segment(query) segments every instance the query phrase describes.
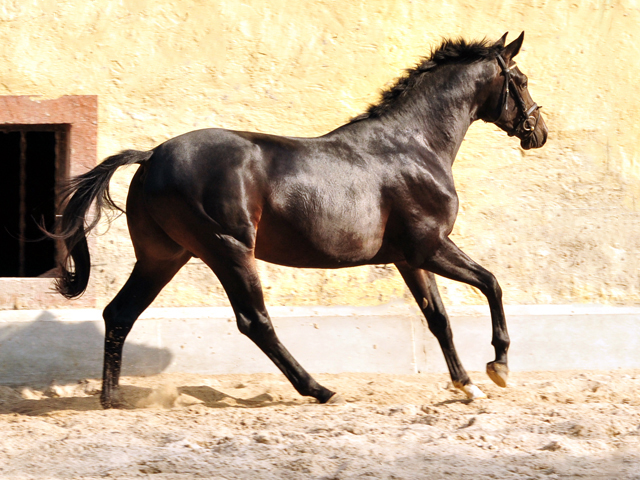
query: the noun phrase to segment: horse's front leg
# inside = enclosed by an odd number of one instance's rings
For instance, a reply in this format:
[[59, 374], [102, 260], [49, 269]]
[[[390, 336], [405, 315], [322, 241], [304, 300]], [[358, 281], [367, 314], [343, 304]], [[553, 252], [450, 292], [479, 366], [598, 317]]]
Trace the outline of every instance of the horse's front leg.
[[446, 238], [432, 256], [424, 262], [423, 268], [442, 276], [471, 285], [479, 289], [486, 297], [490, 307], [492, 326], [492, 344], [495, 350], [495, 360], [487, 364], [487, 374], [499, 387], [507, 387], [508, 371], [507, 353], [510, 342], [503, 307], [501, 289], [494, 275], [471, 259], [454, 244], [450, 239]]
[[407, 263], [403, 262], [396, 265], [427, 321], [428, 327], [437, 339], [440, 345], [454, 386], [464, 392], [469, 399], [486, 398], [485, 394], [477, 387], [471, 381], [458, 357], [453, 341], [453, 337], [449, 320], [437, 288], [436, 282], [433, 273], [411, 267]]

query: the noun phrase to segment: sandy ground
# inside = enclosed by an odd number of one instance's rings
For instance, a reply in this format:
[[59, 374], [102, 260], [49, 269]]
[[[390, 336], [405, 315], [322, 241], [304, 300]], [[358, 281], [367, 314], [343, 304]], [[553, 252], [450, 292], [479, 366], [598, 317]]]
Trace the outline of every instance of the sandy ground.
[[510, 389], [499, 389], [479, 373], [472, 375], [490, 398], [469, 403], [451, 386], [445, 375], [381, 375], [364, 374], [316, 375], [321, 383], [340, 392], [346, 402], [339, 405], [320, 405], [298, 395], [281, 375], [167, 375], [123, 378], [124, 393], [132, 409], [102, 411], [96, 395], [98, 382], [91, 380], [74, 385], [0, 387], [0, 479], [51, 479], [136, 478], [179, 479], [207, 478], [242, 479], [437, 479], [441, 478], [544, 479], [640, 479], [640, 370], [607, 372], [545, 372], [513, 374]]

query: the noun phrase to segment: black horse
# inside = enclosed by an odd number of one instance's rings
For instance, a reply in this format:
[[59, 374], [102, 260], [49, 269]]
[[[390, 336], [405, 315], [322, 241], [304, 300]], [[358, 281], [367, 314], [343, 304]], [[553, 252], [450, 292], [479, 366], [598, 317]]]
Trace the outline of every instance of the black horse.
[[[449, 239], [459, 207], [451, 166], [470, 124], [479, 119], [493, 123], [520, 140], [523, 149], [542, 147], [548, 134], [539, 109], [527, 91], [527, 77], [512, 63], [523, 42], [524, 34], [505, 47], [506, 34], [496, 43], [445, 40], [433, 53], [384, 92], [380, 102], [346, 124], [319, 138], [296, 138], [214, 129], [197, 130], [169, 140], [150, 151], [127, 150], [108, 158], [92, 170], [72, 180], [65, 194], [58, 236], [64, 239], [68, 253], [57, 284], [58, 292], [71, 299], [86, 291], [91, 264], [85, 235], [96, 225], [102, 207], [116, 208], [109, 195], [108, 184], [117, 167], [139, 163], [128, 194], [126, 215], [137, 261], [129, 279], [103, 313], [106, 326], [102, 402], [105, 408], [121, 406], [118, 390], [123, 344], [136, 319], [189, 259], [196, 256], [206, 263], [222, 283], [235, 313], [239, 330], [250, 338], [287, 377], [299, 393], [327, 403], [335, 393], [318, 384], [291, 355], [277, 338], [265, 306], [255, 259], [298, 268], [338, 268], [361, 265], [395, 263], [442, 348], [453, 383], [471, 398], [485, 396], [469, 379], [455, 351], [449, 321], [435, 284], [434, 273], [479, 288], [490, 304], [496, 358], [486, 366], [489, 377], [500, 386], [506, 386], [508, 337], [498, 282], [493, 275], [468, 257]], [[84, 221], [92, 202], [97, 201], [97, 215], [89, 225]]]

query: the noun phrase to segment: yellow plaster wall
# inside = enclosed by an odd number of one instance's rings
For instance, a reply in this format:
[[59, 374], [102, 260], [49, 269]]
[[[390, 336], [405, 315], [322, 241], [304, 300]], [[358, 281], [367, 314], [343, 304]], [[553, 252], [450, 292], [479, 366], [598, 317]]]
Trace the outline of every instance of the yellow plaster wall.
[[[640, 74], [639, 41], [640, 1], [503, 0], [447, 1], [374, 0], [362, 1], [281, 0], [211, 1], [185, 0], [128, 0], [114, 1], [0, 0], [0, 95], [39, 95], [45, 98], [81, 94], [99, 95], [99, 159], [125, 148], [148, 149], [171, 137], [195, 129], [211, 126], [301, 136], [320, 135], [342, 124], [377, 99], [378, 91], [447, 36], [496, 39], [509, 30], [511, 39], [525, 29], [525, 45], [517, 60], [522, 70], [529, 75], [531, 96], [542, 106], [551, 133], [543, 150], [523, 152], [515, 141], [491, 125], [473, 124], [454, 167], [462, 205], [453, 238], [467, 253], [496, 274], [509, 304], [560, 303], [640, 304], [639, 262], [640, 252], [639, 126], [640, 96], [635, 85]], [[259, 264], [269, 305], [372, 305], [409, 297], [399, 275], [391, 267], [368, 267], [337, 271], [295, 270]], [[97, 292], [99, 307], [107, 303], [126, 279], [134, 258], [122, 217], [98, 241], [92, 257], [95, 265], [91, 286]], [[190, 262], [155, 302], [155, 306], [226, 305], [225, 295], [211, 273], [199, 261]], [[485, 301], [473, 288], [442, 280], [441, 289], [447, 304], [477, 304]], [[117, 174], [113, 184], [114, 195], [122, 204], [133, 168]]]

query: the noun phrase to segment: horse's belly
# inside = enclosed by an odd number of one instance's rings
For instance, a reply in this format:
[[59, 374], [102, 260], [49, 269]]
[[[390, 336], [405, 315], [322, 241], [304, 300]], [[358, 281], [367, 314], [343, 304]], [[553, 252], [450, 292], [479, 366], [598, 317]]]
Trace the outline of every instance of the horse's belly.
[[282, 218], [267, 214], [263, 216], [258, 226], [255, 251], [256, 258], [272, 263], [288, 266], [307, 268], [337, 268], [371, 263], [373, 259], [377, 259], [384, 252], [383, 229], [369, 226], [355, 230], [345, 223], [345, 228], [341, 228], [334, 224], [328, 225], [324, 228], [320, 225], [296, 225]]

